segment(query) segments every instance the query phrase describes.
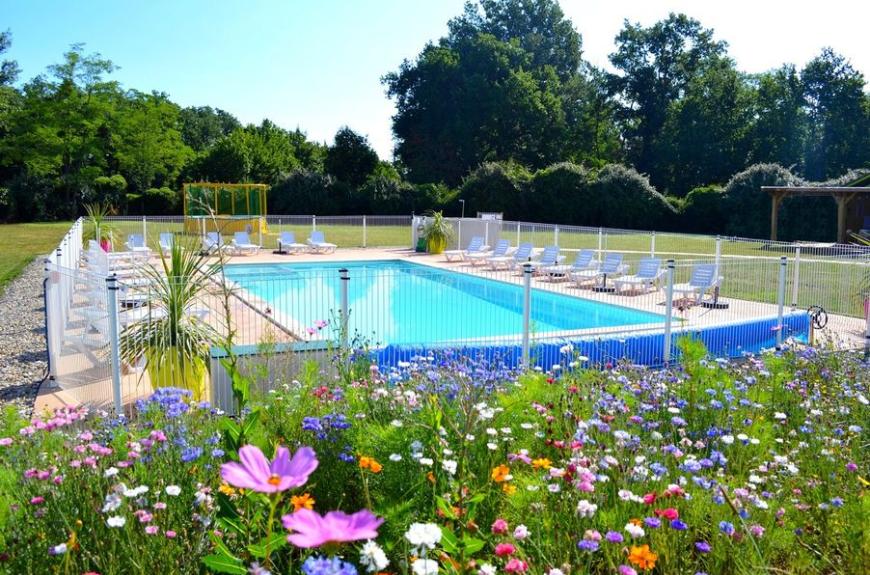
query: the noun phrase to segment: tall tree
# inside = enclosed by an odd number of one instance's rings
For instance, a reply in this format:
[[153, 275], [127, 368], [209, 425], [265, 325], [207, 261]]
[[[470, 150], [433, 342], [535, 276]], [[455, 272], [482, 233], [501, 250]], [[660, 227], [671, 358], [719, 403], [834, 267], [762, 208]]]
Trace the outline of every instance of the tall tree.
[[727, 43], [715, 40], [712, 29], [705, 29], [699, 22], [684, 15], [671, 13], [668, 18], [646, 28], [626, 20], [622, 29], [616, 38], [617, 49], [610, 57], [610, 61], [620, 73], [609, 76], [612, 93], [617, 99], [629, 159], [633, 161], [638, 170], [649, 174], [655, 185], [662, 184], [657, 170], [659, 137], [666, 121], [671, 104], [682, 97], [690, 82], [704, 69], [725, 53]]
[[211, 146], [220, 138], [229, 134], [236, 129], [241, 127], [240, 122], [231, 114], [220, 109], [216, 109], [209, 106], [201, 107], [188, 107], [181, 110], [179, 117], [181, 125], [181, 135], [184, 143], [197, 152], [201, 152]]
[[851, 168], [861, 167], [870, 160], [870, 120], [864, 91], [865, 79], [846, 59], [829, 48], [825, 48], [820, 55], [808, 63], [801, 74], [808, 118], [808, 136], [806, 144], [805, 172], [807, 177], [814, 180], [822, 180], [839, 175]]
[[756, 79], [755, 118], [752, 127], [750, 157], [747, 163], [774, 163], [784, 166], [802, 167], [803, 144], [806, 136], [806, 116], [803, 103], [803, 89], [800, 78], [794, 65], [785, 65], [778, 69], [761, 75]]
[[333, 145], [327, 149], [324, 163], [325, 171], [339, 180], [355, 187], [360, 186], [373, 174], [378, 165], [378, 156], [365, 137], [345, 126], [336, 133]]
[[[5, 59], [0, 62], [0, 86], [10, 85], [16, 80], [20, 70], [16, 61]], [[0, 55], [4, 54], [11, 47], [12, 37], [10, 30], [0, 32]]]

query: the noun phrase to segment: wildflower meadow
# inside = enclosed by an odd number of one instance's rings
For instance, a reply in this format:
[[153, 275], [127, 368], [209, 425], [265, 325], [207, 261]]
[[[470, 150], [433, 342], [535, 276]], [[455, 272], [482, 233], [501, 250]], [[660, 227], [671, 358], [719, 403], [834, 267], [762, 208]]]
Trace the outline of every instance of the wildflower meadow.
[[66, 409], [25, 421], [8, 411], [0, 429], [0, 572], [75, 575], [191, 573], [342, 575], [365, 574], [655, 574], [864, 573], [870, 556], [868, 474], [868, 363], [858, 354], [821, 354], [810, 349], [767, 353], [731, 361], [707, 359], [698, 343], [683, 341], [681, 367], [653, 370], [618, 364], [589, 370], [567, 345], [562, 363], [547, 371], [515, 372], [498, 363], [448, 352], [420, 357], [392, 369], [372, 365], [362, 353], [339, 371], [310, 365], [293, 380], [273, 380], [273, 391], [260, 398], [237, 376], [238, 414], [223, 414], [179, 389], [163, 388], [138, 404], [134, 416], [120, 419], [84, 408]]

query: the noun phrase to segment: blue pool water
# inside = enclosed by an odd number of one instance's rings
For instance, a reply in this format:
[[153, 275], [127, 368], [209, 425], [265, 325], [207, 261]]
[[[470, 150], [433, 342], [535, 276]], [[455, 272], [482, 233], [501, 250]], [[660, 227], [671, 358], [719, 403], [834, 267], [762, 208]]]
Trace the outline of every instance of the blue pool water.
[[[227, 266], [225, 275], [253, 296], [267, 302], [281, 323], [291, 323], [295, 332], [313, 326], [317, 321], [335, 319], [340, 306], [339, 268], [349, 269], [349, 331], [361, 336], [374, 345], [389, 345], [464, 342], [519, 335], [522, 330], [523, 291], [520, 286], [402, 261], [385, 261], [267, 264], [235, 264]], [[558, 331], [662, 323], [665, 316], [535, 289], [532, 293], [532, 329], [535, 334]]]

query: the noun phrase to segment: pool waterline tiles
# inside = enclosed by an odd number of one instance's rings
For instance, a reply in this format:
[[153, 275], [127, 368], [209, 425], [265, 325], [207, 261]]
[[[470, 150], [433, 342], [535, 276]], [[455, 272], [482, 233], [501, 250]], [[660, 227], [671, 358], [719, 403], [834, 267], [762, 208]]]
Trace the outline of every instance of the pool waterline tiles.
[[[276, 319], [300, 335], [302, 339], [322, 339], [330, 336], [316, 329], [317, 322], [325, 320], [335, 325], [340, 305], [340, 287], [339, 268], [349, 269], [349, 332], [357, 335], [374, 345], [443, 343], [493, 340], [497, 341], [519, 336], [522, 330], [523, 289], [518, 285], [400, 260], [370, 260], [267, 264], [233, 264], [226, 267], [226, 276], [249, 296], [267, 304]], [[666, 319], [663, 315], [539, 289], [532, 289], [532, 331], [537, 334], [568, 334], [588, 330], [631, 329], [661, 327]]]

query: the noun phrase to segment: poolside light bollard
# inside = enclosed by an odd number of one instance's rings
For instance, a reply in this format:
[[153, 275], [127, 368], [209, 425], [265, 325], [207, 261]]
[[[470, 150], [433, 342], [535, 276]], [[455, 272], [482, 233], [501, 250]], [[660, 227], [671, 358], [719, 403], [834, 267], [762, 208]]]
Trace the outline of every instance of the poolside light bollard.
[[341, 268], [339, 271], [341, 283], [341, 299], [340, 303], [341, 307], [340, 316], [340, 339], [342, 352], [346, 352], [348, 344], [348, 325], [349, 313], [348, 304], [349, 270], [346, 268]]
[[531, 283], [533, 268], [532, 263], [525, 263], [523, 266], [523, 320], [522, 343], [522, 365], [525, 369], [530, 367], [530, 326], [531, 304]]
[[675, 268], [675, 260], [669, 259], [667, 263], [666, 306], [664, 333], [664, 338], [663, 361], [665, 365], [669, 364], [671, 356], [673, 297], [673, 292]]
[[780, 264], [779, 279], [777, 297], [777, 304], [778, 310], [777, 314], [776, 337], [776, 349], [778, 350], [782, 347], [783, 331], [783, 322], [786, 282], [786, 277], [787, 257], [783, 255], [780, 259]]
[[111, 368], [113, 399], [115, 413], [118, 417], [123, 414], [122, 408], [121, 387], [121, 374], [119, 328], [118, 320], [119, 316], [117, 290], [118, 292], [117, 277], [113, 274], [106, 277], [107, 293], [107, 303]]
[[792, 302], [791, 304], [792, 308], [796, 308], [798, 304], [799, 282], [800, 259], [801, 253], [800, 246], [795, 248], [793, 284], [792, 288]]

